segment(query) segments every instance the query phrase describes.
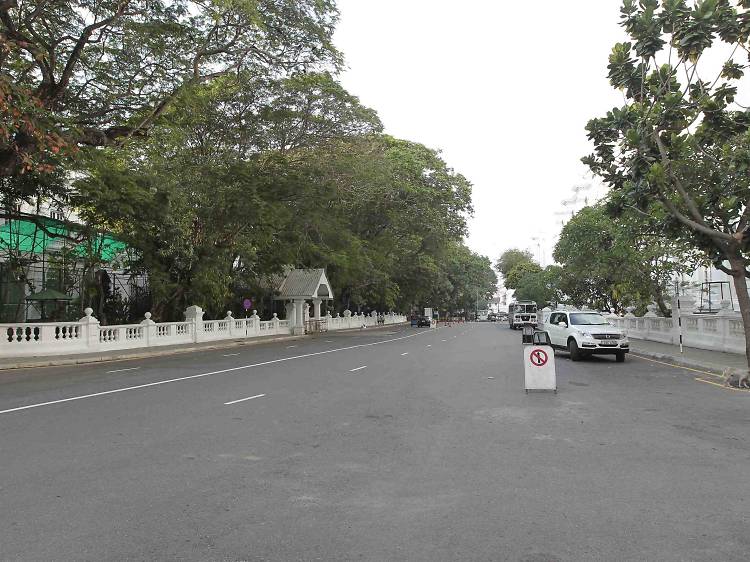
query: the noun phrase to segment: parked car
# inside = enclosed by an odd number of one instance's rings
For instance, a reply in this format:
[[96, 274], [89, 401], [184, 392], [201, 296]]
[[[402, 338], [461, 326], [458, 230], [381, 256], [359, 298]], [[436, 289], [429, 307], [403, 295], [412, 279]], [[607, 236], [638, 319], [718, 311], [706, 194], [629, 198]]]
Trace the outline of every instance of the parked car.
[[549, 319], [545, 324], [545, 328], [549, 335], [552, 348], [567, 350], [572, 360], [577, 361], [582, 357], [592, 355], [608, 354], [615, 355], [617, 362], [623, 362], [629, 350], [629, 342], [626, 333], [610, 324], [601, 314], [591, 311], [556, 311], [551, 313]]
[[417, 323], [417, 327], [430, 327], [431, 325], [431, 319], [430, 319], [425, 316], [422, 316], [418, 318]]

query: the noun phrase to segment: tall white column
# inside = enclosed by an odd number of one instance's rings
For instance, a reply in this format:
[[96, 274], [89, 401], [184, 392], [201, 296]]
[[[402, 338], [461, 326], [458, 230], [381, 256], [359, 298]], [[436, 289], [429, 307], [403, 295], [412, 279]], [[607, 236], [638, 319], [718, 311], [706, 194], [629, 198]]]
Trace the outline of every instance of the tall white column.
[[295, 311], [295, 320], [293, 332], [294, 335], [299, 335], [304, 334], [304, 311], [305, 301], [301, 299], [294, 301]]
[[321, 309], [322, 299], [313, 299], [314, 315], [313, 317], [318, 320], [321, 319]]
[[293, 302], [289, 302], [285, 305], [286, 311], [286, 318], [289, 322], [290, 327], [294, 327], [296, 325], [295, 318], [295, 305]]

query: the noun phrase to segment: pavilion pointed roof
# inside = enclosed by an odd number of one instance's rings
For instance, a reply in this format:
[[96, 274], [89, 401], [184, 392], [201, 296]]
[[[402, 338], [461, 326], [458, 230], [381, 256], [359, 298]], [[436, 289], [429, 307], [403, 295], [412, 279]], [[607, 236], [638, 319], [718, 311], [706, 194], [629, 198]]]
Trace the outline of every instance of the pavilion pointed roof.
[[332, 291], [324, 269], [291, 269], [276, 288], [277, 293], [276, 300], [311, 299], [319, 298], [324, 299], [333, 299]]

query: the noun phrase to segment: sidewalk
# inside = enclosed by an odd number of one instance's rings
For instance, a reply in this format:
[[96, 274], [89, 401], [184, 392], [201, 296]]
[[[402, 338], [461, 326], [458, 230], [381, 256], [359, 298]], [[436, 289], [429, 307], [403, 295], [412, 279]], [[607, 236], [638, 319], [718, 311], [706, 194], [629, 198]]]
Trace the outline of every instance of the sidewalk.
[[719, 374], [726, 368], [733, 368], [739, 370], [748, 370], [746, 355], [740, 354], [705, 350], [683, 346], [683, 353], [680, 353], [679, 346], [631, 338], [630, 341], [632, 354], [651, 358], [681, 366], [697, 369]]

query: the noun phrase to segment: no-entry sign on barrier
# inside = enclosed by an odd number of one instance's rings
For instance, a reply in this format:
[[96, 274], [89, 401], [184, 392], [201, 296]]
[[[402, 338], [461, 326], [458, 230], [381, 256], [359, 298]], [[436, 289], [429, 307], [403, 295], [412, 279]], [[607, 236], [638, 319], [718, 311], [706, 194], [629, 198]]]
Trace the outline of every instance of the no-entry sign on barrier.
[[525, 377], [525, 390], [552, 390], [556, 392], [557, 388], [553, 349], [549, 346], [543, 345], [523, 345], [523, 354]]

